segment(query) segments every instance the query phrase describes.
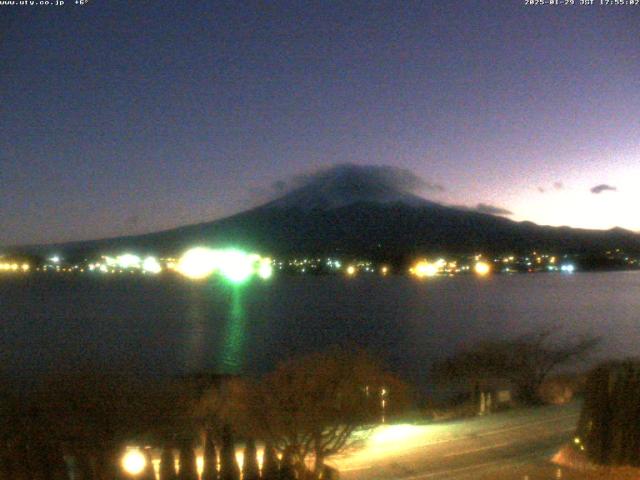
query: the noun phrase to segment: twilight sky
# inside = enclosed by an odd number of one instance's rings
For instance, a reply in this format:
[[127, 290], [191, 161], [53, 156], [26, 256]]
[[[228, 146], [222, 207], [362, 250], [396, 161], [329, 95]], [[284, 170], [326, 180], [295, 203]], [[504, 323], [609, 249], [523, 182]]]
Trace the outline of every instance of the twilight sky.
[[524, 6], [524, 0], [404, 2], [290, 2], [145, 1], [95, 0], [80, 8], [68, 0], [66, 7], [0, 7], [0, 245], [66, 241], [144, 232], [213, 219], [246, 209], [268, 197], [275, 182], [339, 163], [390, 165], [410, 170], [444, 190], [424, 192], [428, 198], [448, 204], [496, 206], [513, 212], [510, 218], [546, 224], [606, 228], [616, 225], [640, 231], [640, 6]]

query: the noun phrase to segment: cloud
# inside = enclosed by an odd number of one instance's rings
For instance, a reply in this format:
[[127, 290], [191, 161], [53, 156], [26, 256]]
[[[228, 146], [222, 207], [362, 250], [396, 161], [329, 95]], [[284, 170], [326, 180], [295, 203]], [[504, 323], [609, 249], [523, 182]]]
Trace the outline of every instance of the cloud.
[[606, 184], [600, 184], [595, 186], [590, 189], [591, 193], [595, 194], [599, 194], [606, 191], [617, 191], [617, 187]]
[[425, 180], [409, 170], [392, 166], [374, 165], [338, 164], [330, 167], [321, 169], [309, 174], [299, 175], [287, 180], [281, 180], [272, 184], [273, 194], [280, 195], [301, 188], [316, 185], [339, 185], [343, 188], [363, 188], [369, 190], [390, 190], [405, 193], [417, 194], [421, 192], [441, 192], [445, 190], [444, 186], [438, 183]]
[[500, 207], [483, 203], [478, 203], [474, 210], [478, 212], [487, 214], [494, 215], [506, 216], [513, 215], [513, 212], [507, 209]]
[[475, 207], [471, 206], [461, 205], [449, 205], [450, 207], [455, 208], [460, 210], [471, 211], [485, 214], [501, 216], [508, 216], [513, 215], [513, 212], [507, 209], [500, 207], [488, 204], [482, 203], [478, 203]]
[[565, 189], [565, 184], [561, 181], [556, 181], [550, 186], [552, 187], [542, 186], [538, 186], [537, 189], [540, 193], [545, 193], [550, 190], [552, 189], [557, 191], [561, 191]]

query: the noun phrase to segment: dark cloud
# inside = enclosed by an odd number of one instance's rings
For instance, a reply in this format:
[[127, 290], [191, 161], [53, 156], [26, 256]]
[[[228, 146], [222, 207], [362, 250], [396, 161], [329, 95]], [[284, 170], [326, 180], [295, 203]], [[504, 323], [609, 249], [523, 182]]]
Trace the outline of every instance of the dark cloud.
[[358, 202], [377, 202], [381, 203], [398, 202], [413, 205], [422, 205], [430, 201], [423, 197], [429, 194], [446, 190], [441, 184], [423, 179], [409, 170], [391, 166], [344, 164], [339, 164], [318, 170], [309, 174], [301, 175], [273, 184], [269, 199], [262, 202], [274, 206], [302, 206], [306, 208], [335, 208]]
[[595, 186], [590, 189], [591, 193], [595, 194], [599, 194], [606, 191], [617, 191], [617, 187], [606, 184], [600, 184]]
[[455, 208], [461, 210], [470, 211], [492, 215], [503, 216], [508, 216], [513, 215], [513, 212], [507, 209], [500, 207], [488, 204], [482, 203], [478, 203], [475, 207], [462, 205], [450, 205], [450, 207]]
[[479, 203], [474, 210], [480, 213], [495, 215], [506, 216], [513, 215], [513, 212], [504, 208], [499, 207], [483, 203]]
[[286, 181], [282, 180], [275, 182], [272, 186], [275, 194], [280, 195], [293, 190], [312, 185], [329, 185], [344, 182], [347, 178], [350, 183], [364, 185], [368, 188], [391, 190], [399, 192], [415, 194], [427, 192], [441, 192], [445, 190], [444, 186], [438, 183], [425, 180], [409, 170], [397, 167], [380, 165], [340, 164], [321, 169], [309, 174], [299, 175]]

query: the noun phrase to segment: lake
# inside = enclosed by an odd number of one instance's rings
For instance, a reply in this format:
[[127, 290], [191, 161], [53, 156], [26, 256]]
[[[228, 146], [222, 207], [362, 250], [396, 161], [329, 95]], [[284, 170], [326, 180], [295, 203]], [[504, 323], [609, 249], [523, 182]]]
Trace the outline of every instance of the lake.
[[427, 370], [432, 361], [479, 340], [514, 336], [558, 324], [565, 337], [588, 333], [603, 335], [602, 356], [638, 355], [640, 348], [640, 272], [601, 273], [497, 275], [484, 278], [469, 276], [431, 278], [420, 281], [407, 277], [385, 277], [281, 276], [266, 282], [256, 280], [241, 287], [233, 287], [214, 281], [202, 283], [170, 277], [147, 277], [125, 274], [111, 276], [35, 274], [0, 278], [0, 360], [4, 371], [27, 379], [49, 369], [102, 368], [133, 370], [155, 375], [166, 375], [204, 370], [254, 374], [269, 370], [280, 360], [299, 353], [325, 349], [334, 344], [363, 346], [381, 358], [393, 369], [419, 385], [428, 385]]

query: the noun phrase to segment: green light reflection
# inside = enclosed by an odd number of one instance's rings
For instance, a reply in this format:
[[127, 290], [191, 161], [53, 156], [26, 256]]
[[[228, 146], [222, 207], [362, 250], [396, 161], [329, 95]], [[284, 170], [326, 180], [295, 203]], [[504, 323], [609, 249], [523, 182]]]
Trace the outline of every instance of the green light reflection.
[[246, 338], [246, 317], [242, 301], [243, 286], [239, 285], [231, 285], [231, 297], [230, 308], [223, 345], [221, 353], [221, 363], [227, 373], [240, 373], [242, 369], [244, 361], [244, 346]]

